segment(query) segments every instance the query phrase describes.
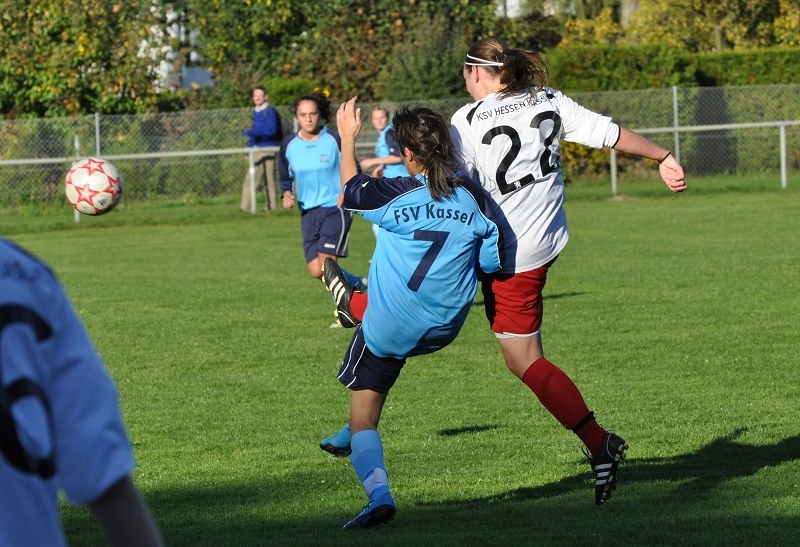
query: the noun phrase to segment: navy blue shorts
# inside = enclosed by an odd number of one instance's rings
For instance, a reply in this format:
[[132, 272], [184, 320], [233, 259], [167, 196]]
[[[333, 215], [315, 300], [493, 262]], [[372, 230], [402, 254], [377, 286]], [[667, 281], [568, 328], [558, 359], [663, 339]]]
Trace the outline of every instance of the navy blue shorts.
[[317, 207], [302, 212], [301, 225], [305, 258], [307, 263], [317, 259], [319, 253], [342, 257], [346, 257], [348, 253], [349, 230], [353, 219], [353, 212], [336, 207]]
[[396, 381], [406, 360], [389, 357], [378, 357], [369, 350], [366, 345], [361, 324], [356, 330], [350, 345], [346, 353], [339, 372], [338, 378], [341, 383], [353, 391], [368, 389], [380, 393], [387, 393]]

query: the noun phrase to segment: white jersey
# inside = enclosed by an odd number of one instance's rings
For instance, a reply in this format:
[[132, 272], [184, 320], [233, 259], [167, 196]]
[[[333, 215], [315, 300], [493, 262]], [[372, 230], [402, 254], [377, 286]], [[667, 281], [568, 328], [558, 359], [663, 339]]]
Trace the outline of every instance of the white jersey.
[[70, 501], [77, 504], [92, 502], [132, 471], [134, 464], [132, 450], [118, 409], [116, 389], [59, 283], [45, 265], [0, 238], [0, 450], [0, 546], [62, 546], [66, 544], [59, 523], [58, 490], [63, 490]]
[[477, 102], [466, 105], [457, 111], [451, 119], [451, 134], [463, 167], [474, 180], [480, 182], [502, 209], [512, 233], [505, 233], [507, 259], [502, 273], [524, 272], [542, 266], [555, 258], [565, 246], [569, 236], [563, 203], [565, 195], [559, 160], [561, 139], [598, 148], [615, 144], [619, 136], [619, 127], [610, 118], [588, 110], [554, 89], [547, 88], [532, 96], [526, 92], [503, 98], [494, 93]]

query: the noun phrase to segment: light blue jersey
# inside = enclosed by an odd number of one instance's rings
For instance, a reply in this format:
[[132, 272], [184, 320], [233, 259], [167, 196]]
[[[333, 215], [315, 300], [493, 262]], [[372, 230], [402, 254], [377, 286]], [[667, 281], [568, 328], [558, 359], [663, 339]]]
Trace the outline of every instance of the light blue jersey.
[[314, 141], [305, 141], [296, 134], [287, 137], [281, 144], [279, 155], [279, 167], [281, 191], [293, 191], [297, 196], [298, 205], [301, 211], [309, 210], [318, 207], [336, 207], [341, 188], [339, 168], [341, 158], [339, 134], [324, 127]]
[[501, 245], [495, 206], [484, 191], [470, 180], [461, 179], [449, 198], [438, 202], [432, 199], [424, 176], [379, 179], [359, 174], [346, 184], [344, 207], [356, 211], [369, 221], [382, 227], [369, 272], [370, 285], [369, 302], [363, 320], [362, 327], [367, 346], [376, 356], [401, 358], [433, 352], [447, 345], [456, 337], [466, 318], [477, 288], [476, 264], [486, 273], [497, 272], [501, 266]]
[[[379, 158], [390, 156], [401, 156], [400, 147], [395, 139], [393, 125], [387, 125], [378, 135], [375, 150], [375, 156]], [[391, 178], [400, 176], [407, 177], [410, 175], [402, 162], [397, 164], [384, 164], [383, 176], [386, 178]]]
[[66, 545], [59, 523], [58, 491], [62, 490], [72, 503], [82, 504], [94, 501], [131, 472], [134, 466], [133, 454], [118, 408], [116, 389], [61, 287], [47, 267], [18, 248], [0, 238], [0, 396], [0, 546], [30, 545], [56, 547]]

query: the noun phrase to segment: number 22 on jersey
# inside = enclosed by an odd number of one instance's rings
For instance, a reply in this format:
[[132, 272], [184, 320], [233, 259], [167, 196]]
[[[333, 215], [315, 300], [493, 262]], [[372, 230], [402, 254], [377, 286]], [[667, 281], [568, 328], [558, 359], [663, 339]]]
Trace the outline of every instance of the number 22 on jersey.
[[[521, 188], [536, 181], [536, 177], [529, 172], [517, 180], [507, 181], [506, 174], [514, 163], [522, 149], [522, 143], [518, 132], [514, 127], [507, 125], [501, 125], [493, 128], [486, 132], [481, 140], [482, 144], [490, 146], [495, 138], [500, 135], [506, 135], [511, 140], [511, 147], [499, 163], [496, 173], [496, 181], [501, 194], [505, 195]], [[545, 111], [534, 116], [529, 126], [534, 129], [538, 130], [542, 133], [543, 149], [539, 157], [539, 164], [542, 178], [557, 169], [559, 165], [557, 160], [551, 165], [550, 161], [551, 155], [550, 146], [561, 130], [561, 118], [555, 111]], [[545, 133], [546, 129], [542, 129], [542, 123], [546, 120], [552, 121], [549, 132]]]

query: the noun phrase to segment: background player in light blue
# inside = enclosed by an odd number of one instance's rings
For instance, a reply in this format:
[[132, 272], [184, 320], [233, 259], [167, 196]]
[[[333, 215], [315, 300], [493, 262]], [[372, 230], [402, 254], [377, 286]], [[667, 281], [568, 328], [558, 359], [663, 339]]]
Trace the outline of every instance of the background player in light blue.
[[400, 149], [397, 143], [393, 126], [389, 122], [389, 113], [384, 107], [374, 106], [371, 115], [371, 121], [378, 134], [375, 149], [375, 157], [363, 159], [359, 163], [364, 171], [373, 168], [370, 176], [390, 178], [401, 176], [410, 176], [402, 160]]
[[[293, 207], [296, 201], [301, 213], [301, 226], [305, 258], [309, 273], [314, 277], [320, 279], [325, 258], [347, 257], [349, 233], [353, 213], [341, 207], [341, 186], [339, 168], [341, 155], [339, 134], [321, 124], [330, 118], [330, 103], [325, 96], [315, 93], [297, 98], [293, 106], [299, 128], [298, 132], [284, 139], [280, 146], [279, 167], [283, 207], [288, 209]], [[365, 279], [345, 271], [348, 282], [360, 289], [364, 289]]]
[[[371, 115], [371, 123], [378, 133], [374, 152], [376, 157], [360, 160], [359, 165], [365, 171], [372, 168], [371, 176], [390, 178], [401, 176], [409, 176], [401, 157], [400, 149], [397, 143], [393, 126], [389, 124], [389, 112], [383, 106], [374, 106]], [[373, 224], [372, 229], [377, 238], [379, 229], [377, 224]]]
[[46, 266], [7, 241], [0, 240], [0, 546], [38, 546], [57, 547], [66, 545], [59, 521], [58, 491], [62, 490], [73, 504], [87, 504], [111, 543], [116, 546], [156, 547], [163, 544], [146, 506], [129, 475], [135, 466], [132, 450], [119, 412], [116, 389], [59, 283]]
[[[346, 181], [343, 206], [358, 212], [382, 228], [370, 270], [373, 281], [369, 304], [342, 363], [338, 378], [351, 392], [350, 419], [351, 461], [369, 499], [368, 506], [343, 527], [369, 527], [391, 520], [396, 512], [396, 504], [390, 492], [381, 441], [376, 428], [388, 392], [398, 377], [407, 357], [430, 353], [446, 346], [456, 337], [466, 318], [477, 288], [476, 261], [485, 272], [497, 272], [501, 266], [501, 244], [494, 203], [477, 185], [454, 174], [453, 147], [446, 122], [438, 113], [426, 108], [401, 108], [393, 119], [405, 164], [412, 177], [376, 178], [358, 174], [355, 159], [355, 140], [360, 130], [360, 113], [354, 98], [339, 107], [337, 123], [342, 139], [342, 180]], [[343, 293], [353, 293], [335, 262], [331, 260], [325, 262], [325, 281], [338, 305]]]

